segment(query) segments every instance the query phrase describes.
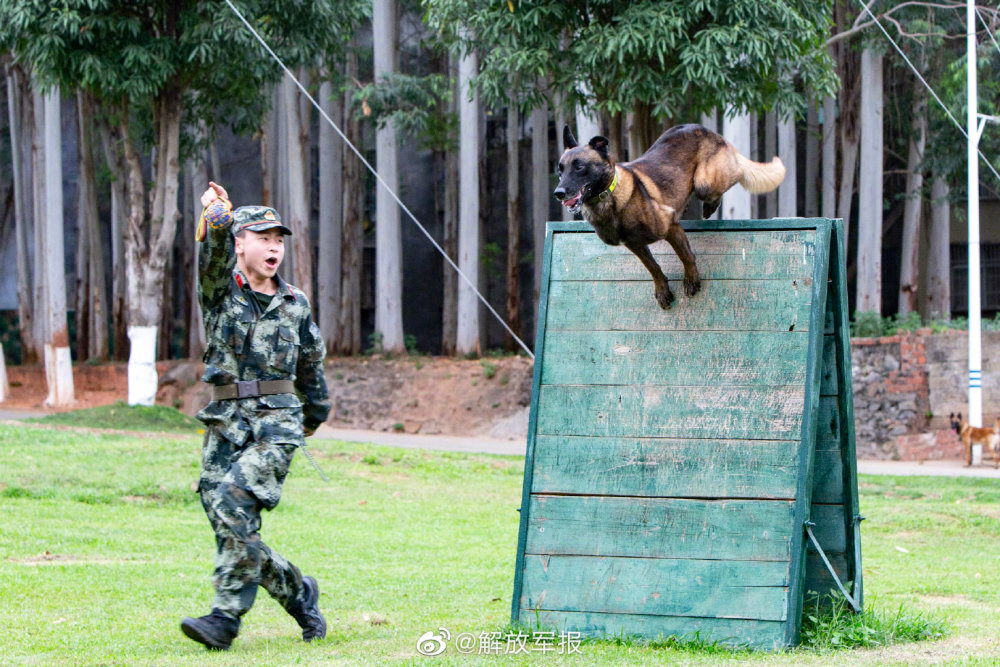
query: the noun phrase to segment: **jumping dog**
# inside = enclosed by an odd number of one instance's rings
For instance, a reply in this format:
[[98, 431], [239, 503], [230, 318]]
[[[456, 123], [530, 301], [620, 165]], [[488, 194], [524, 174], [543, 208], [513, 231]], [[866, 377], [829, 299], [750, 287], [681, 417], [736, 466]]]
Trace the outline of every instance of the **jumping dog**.
[[951, 424], [963, 441], [965, 451], [966, 467], [971, 466], [972, 462], [972, 444], [981, 444], [984, 458], [988, 453], [994, 462], [994, 468], [1000, 467], [1000, 416], [995, 419], [992, 429], [972, 427], [960, 413], [956, 416], [953, 412], [950, 416]]
[[559, 181], [553, 195], [574, 213], [581, 211], [603, 242], [609, 245], [624, 245], [636, 255], [653, 277], [656, 299], [661, 308], [668, 309], [674, 300], [665, 275], [647, 246], [660, 239], [668, 241], [683, 264], [685, 294], [693, 297], [700, 288], [700, 278], [695, 259], [679, 219], [693, 191], [703, 203], [703, 215], [707, 218], [718, 208], [723, 194], [738, 182], [752, 194], [771, 192], [782, 182], [786, 169], [777, 156], [769, 163], [754, 162], [743, 156], [720, 135], [696, 123], [669, 128], [643, 155], [629, 162], [617, 163], [609, 151], [609, 140], [602, 136], [595, 136], [585, 145], [579, 146], [568, 126], [564, 127], [563, 138], [565, 148], [557, 167]]

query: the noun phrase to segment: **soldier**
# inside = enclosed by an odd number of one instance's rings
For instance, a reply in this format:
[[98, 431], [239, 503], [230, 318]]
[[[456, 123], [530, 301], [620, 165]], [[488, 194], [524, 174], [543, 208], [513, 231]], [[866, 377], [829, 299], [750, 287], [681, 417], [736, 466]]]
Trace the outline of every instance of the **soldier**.
[[272, 207], [244, 206], [233, 211], [226, 190], [212, 182], [201, 198], [204, 209], [195, 238], [204, 243], [199, 264], [199, 297], [208, 339], [203, 380], [212, 386], [212, 400], [197, 416], [206, 425], [199, 487], [202, 503], [216, 536], [217, 551], [213, 579], [216, 594], [210, 615], [182, 620], [183, 634], [211, 649], [228, 650], [239, 629], [241, 616], [251, 608], [260, 584], [300, 624], [304, 641], [325, 637], [327, 623], [318, 608], [319, 584], [260, 540], [261, 510], [275, 508], [295, 449], [325, 421], [331, 408], [323, 371], [324, 344], [305, 295], [276, 275], [284, 254], [284, 237], [291, 234]]

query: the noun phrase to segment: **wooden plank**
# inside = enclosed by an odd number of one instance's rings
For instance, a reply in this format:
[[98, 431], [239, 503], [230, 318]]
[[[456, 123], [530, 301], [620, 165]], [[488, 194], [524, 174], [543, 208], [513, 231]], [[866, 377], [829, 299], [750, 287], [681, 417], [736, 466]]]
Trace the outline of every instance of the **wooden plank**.
[[657, 387], [540, 385], [539, 400], [546, 408], [538, 413], [537, 430], [538, 435], [557, 435], [794, 440], [800, 440], [804, 397], [802, 386], [733, 388], [721, 387]]
[[[812, 551], [807, 555], [806, 578], [804, 589], [808, 599], [809, 591], [825, 595], [832, 593], [839, 594], [839, 590], [825, 565], [817, 552]], [[850, 594], [849, 574], [847, 559], [844, 553], [825, 552], [827, 556], [844, 585]]]
[[[548, 334], [545, 344], [547, 362], [542, 370], [541, 384], [669, 385], [714, 385], [741, 386], [802, 384], [805, 380], [805, 357], [808, 345], [807, 332], [681, 332], [568, 331]], [[834, 354], [831, 347], [830, 373], [835, 374]]]
[[836, 352], [836, 342], [833, 334], [824, 335], [824, 340], [822, 366], [821, 395], [826, 396], [837, 396], [839, 387], [837, 377]]
[[843, 467], [839, 450], [818, 450], [816, 454], [812, 501], [813, 503], [828, 504], [838, 504], [843, 502]]
[[[830, 505], [812, 504], [810, 520], [816, 524], [812, 529], [814, 534], [825, 552], [845, 552], [847, 542], [843, 508], [842, 504]], [[811, 540], [807, 540], [807, 549], [814, 550]]]
[[737, 331], [808, 331], [812, 291], [806, 284], [807, 275], [795, 280], [702, 281], [702, 290], [693, 297], [684, 296], [681, 283], [672, 283], [676, 301], [666, 312], [657, 306], [653, 294], [653, 280], [621, 281], [551, 282], [545, 326], [546, 332], [611, 330], [620, 331], [699, 331], [714, 330]]
[[[533, 493], [577, 493], [582, 490], [589, 494], [670, 497], [790, 498], [794, 496], [797, 482], [797, 443], [790, 441], [738, 440], [692, 440], [657, 438], [605, 438], [550, 436], [537, 436], [534, 450]], [[839, 453], [835, 458], [839, 466]]]
[[833, 451], [840, 451], [841, 423], [839, 412], [838, 398], [834, 396], [821, 396], [820, 398], [816, 437], [816, 451], [822, 451], [826, 450]]
[[[793, 278], [802, 275], [803, 267], [811, 267], [815, 251], [815, 230], [796, 230], [779, 232], [692, 233], [688, 236], [702, 279]], [[559, 234], [555, 238], [551, 280], [641, 280], [649, 277], [648, 272], [638, 259], [625, 246], [606, 246], [593, 234]], [[665, 240], [650, 245], [650, 251], [669, 279], [681, 279], [684, 270], [672, 247]]]
[[533, 495], [530, 501], [526, 553], [634, 557], [779, 561], [787, 564], [794, 532], [792, 501], [771, 500], [709, 500], [591, 496], [557, 496]]
[[523, 585], [520, 609], [732, 618], [780, 621], [786, 618], [788, 587], [788, 562], [635, 558], [602, 558], [586, 556], [526, 555], [524, 561]]
[[741, 619], [725, 619], [635, 614], [610, 614], [586, 612], [557, 611], [540, 611], [536, 614], [533, 609], [522, 609], [523, 618], [539, 623], [543, 628], [554, 628], [560, 632], [577, 631], [584, 637], [612, 639], [621, 636], [638, 635], [652, 639], [674, 636], [684, 640], [699, 640], [713, 642], [732, 647], [750, 647], [767, 650], [774, 650], [783, 646], [784, 622]]
[[519, 525], [513, 592], [511, 604], [511, 620], [517, 622], [519, 613], [518, 602], [520, 598], [524, 551], [527, 533], [527, 508], [529, 504], [533, 473], [535, 466], [533, 461], [539, 409], [538, 403], [541, 372], [546, 360], [543, 342], [545, 338], [546, 315], [549, 301], [549, 292], [553, 238], [553, 227], [547, 224], [543, 249], [542, 276], [536, 323], [536, 352], [533, 367], [533, 375], [525, 462]]

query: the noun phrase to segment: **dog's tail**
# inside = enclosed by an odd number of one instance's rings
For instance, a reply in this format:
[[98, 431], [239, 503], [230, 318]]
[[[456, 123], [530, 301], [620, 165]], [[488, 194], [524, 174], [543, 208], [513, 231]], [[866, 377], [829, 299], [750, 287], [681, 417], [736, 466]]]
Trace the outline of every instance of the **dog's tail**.
[[743, 156], [737, 152], [736, 157], [741, 173], [738, 182], [748, 191], [752, 194], [760, 194], [770, 192], [777, 188], [784, 179], [786, 171], [782, 161], [776, 156], [768, 163], [755, 162]]

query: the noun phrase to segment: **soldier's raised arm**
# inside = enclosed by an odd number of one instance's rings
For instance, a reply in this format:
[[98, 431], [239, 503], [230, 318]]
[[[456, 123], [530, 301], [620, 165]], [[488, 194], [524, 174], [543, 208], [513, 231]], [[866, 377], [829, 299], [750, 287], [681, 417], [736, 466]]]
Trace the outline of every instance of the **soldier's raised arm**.
[[215, 306], [224, 296], [236, 261], [233, 239], [230, 230], [233, 219], [232, 208], [227, 192], [222, 186], [210, 182], [209, 187], [200, 198], [204, 208], [196, 232], [196, 240], [202, 243], [199, 260], [199, 277], [198, 286], [199, 300], [203, 308], [209, 309]]

